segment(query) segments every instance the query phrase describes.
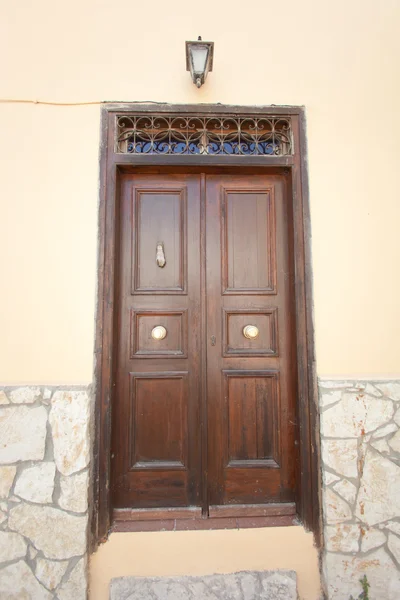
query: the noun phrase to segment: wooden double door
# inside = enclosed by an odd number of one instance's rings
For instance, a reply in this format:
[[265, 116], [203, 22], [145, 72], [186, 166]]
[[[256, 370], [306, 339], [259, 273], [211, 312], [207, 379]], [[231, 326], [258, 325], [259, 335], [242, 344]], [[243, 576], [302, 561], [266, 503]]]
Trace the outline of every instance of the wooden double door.
[[293, 333], [294, 280], [292, 267], [290, 190], [286, 175], [277, 171], [269, 174], [222, 171], [171, 173], [159, 171], [121, 175], [117, 264], [118, 273], [115, 392], [113, 403], [112, 466], [113, 505], [115, 509], [158, 509], [197, 510], [205, 515], [235, 516], [242, 514], [268, 514], [268, 508], [279, 503], [290, 512], [294, 506], [295, 484], [295, 384], [296, 360]]

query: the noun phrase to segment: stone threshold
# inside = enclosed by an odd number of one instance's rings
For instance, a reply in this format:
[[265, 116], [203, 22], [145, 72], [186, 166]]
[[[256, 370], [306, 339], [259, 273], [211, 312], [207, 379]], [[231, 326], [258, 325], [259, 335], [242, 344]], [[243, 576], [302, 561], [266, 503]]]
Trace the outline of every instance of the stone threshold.
[[244, 571], [231, 574], [219, 574], [200, 576], [162, 577], [124, 577], [113, 579], [110, 585], [110, 600], [152, 600], [156, 598], [160, 600], [244, 600], [297, 600], [297, 579], [295, 571], [285, 570], [274, 570], [272, 571]]

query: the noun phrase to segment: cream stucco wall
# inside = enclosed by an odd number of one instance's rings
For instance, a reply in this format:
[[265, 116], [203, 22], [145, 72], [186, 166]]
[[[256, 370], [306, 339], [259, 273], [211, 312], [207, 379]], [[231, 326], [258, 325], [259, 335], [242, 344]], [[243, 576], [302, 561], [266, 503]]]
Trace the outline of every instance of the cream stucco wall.
[[[400, 320], [398, 316], [400, 246], [398, 236], [400, 205], [398, 200], [399, 78], [400, 38], [398, 34], [400, 7], [398, 0], [339, 0], [335, 3], [315, 0], [276, 2], [261, 0], [248, 4], [236, 0], [218, 2], [206, 0], [196, 5], [182, 0], [152, 3], [121, 0], [117, 5], [101, 0], [73, 0], [62, 4], [49, 1], [9, 3], [1, 1], [0, 36], [2, 63], [0, 98], [73, 103], [93, 101], [123, 101], [216, 102], [242, 104], [304, 104], [307, 111], [312, 224], [316, 346], [318, 374], [336, 376], [358, 375], [382, 376], [399, 374]], [[97, 233], [99, 105], [79, 106], [18, 104], [11, 102], [0, 105], [0, 195], [2, 206], [0, 226], [1, 311], [0, 383], [88, 383], [92, 379]], [[215, 67], [204, 87], [197, 91], [184, 68], [184, 40], [198, 36], [215, 41]]]
[[108, 541], [91, 558], [90, 589], [90, 600], [108, 600], [108, 585], [111, 578], [129, 575], [139, 576], [204, 575], [214, 573], [229, 573], [247, 570], [290, 569], [297, 571], [299, 600], [317, 600], [320, 595], [320, 588], [317, 551], [313, 544], [313, 537], [311, 533], [306, 533], [302, 527], [273, 527], [269, 528], [232, 530], [134, 533], [113, 533]]

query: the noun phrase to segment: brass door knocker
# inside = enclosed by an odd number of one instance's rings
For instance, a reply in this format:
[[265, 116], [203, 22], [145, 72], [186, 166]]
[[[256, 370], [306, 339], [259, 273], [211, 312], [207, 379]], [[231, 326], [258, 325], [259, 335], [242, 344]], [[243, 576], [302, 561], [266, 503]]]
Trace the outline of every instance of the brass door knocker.
[[164, 250], [164, 246], [163, 242], [158, 242], [156, 248], [156, 259], [157, 265], [161, 268], [165, 267], [166, 262]]

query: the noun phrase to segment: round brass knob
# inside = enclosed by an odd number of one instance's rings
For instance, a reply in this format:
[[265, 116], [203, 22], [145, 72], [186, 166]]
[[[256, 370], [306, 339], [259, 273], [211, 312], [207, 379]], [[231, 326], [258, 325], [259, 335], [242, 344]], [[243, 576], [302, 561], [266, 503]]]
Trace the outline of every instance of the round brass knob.
[[154, 340], [161, 340], [165, 338], [167, 334], [167, 331], [165, 327], [158, 325], [160, 326], [157, 326], [152, 329], [151, 335]]
[[259, 330], [256, 326], [252, 325], [248, 325], [243, 328], [243, 335], [248, 339], [252, 339], [250, 340], [257, 338], [259, 334]]

